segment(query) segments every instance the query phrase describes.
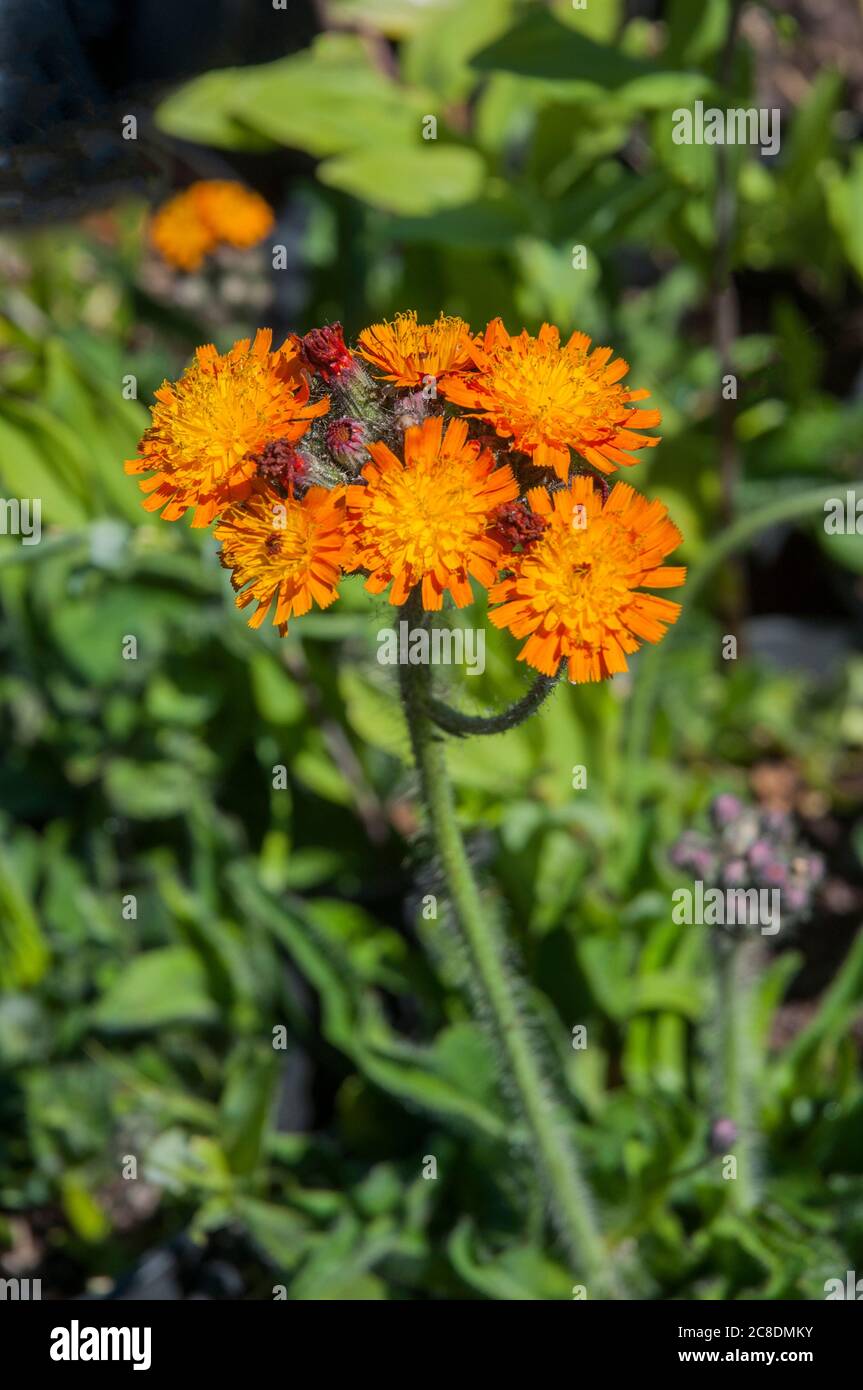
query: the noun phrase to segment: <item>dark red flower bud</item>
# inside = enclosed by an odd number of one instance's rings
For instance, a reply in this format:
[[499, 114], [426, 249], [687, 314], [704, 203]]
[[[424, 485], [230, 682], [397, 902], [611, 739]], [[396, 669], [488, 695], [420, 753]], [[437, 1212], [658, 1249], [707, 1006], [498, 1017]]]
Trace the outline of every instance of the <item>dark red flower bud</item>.
[[512, 552], [518, 547], [526, 547], [540, 537], [546, 528], [546, 522], [538, 515], [530, 510], [525, 503], [515, 501], [503, 504], [497, 508], [493, 515], [492, 535], [502, 544], [507, 551]]
[[267, 442], [260, 454], [250, 456], [257, 465], [258, 476], [270, 484], [288, 493], [293, 493], [307, 485], [309, 468], [307, 460], [285, 438]]
[[313, 372], [317, 373], [328, 384], [354, 370], [354, 359], [344, 340], [342, 326], [339, 322], [309, 331], [300, 341], [301, 355], [307, 367]]

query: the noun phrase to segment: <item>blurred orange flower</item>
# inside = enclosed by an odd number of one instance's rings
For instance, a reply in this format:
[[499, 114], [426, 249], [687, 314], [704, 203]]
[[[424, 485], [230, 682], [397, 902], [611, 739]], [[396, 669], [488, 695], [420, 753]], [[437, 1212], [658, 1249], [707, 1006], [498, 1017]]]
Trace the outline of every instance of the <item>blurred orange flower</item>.
[[238, 248], [248, 248], [258, 243], [270, 232], [274, 224], [273, 210], [261, 195], [238, 182], [228, 180], [198, 181], [188, 191], [200, 218], [217, 240]]
[[211, 229], [200, 217], [192, 199], [184, 192], [173, 197], [160, 207], [151, 220], [149, 232], [151, 243], [166, 262], [182, 271], [194, 271], [198, 269], [208, 254], [215, 248], [216, 238]]
[[206, 256], [221, 242], [239, 248], [248, 248], [259, 242], [273, 228], [274, 216], [271, 207], [259, 194], [238, 182], [229, 180], [197, 181], [171, 198], [154, 214], [150, 226], [150, 241], [165, 261], [179, 269], [187, 271], [197, 270]]

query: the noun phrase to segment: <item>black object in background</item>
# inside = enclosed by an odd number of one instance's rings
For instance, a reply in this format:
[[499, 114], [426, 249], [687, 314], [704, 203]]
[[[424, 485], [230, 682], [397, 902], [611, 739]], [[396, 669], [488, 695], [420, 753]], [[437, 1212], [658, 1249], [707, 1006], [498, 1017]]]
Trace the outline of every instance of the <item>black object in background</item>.
[[[274, 9], [269, 0], [0, 0], [0, 222], [47, 221], [69, 216], [128, 192], [151, 192], [160, 182], [166, 184], [179, 144], [144, 128], [150, 108], [168, 86], [207, 70], [270, 61], [306, 46], [318, 30], [313, 0], [292, 0], [286, 9]], [[136, 141], [122, 138], [122, 117], [133, 113], [140, 124]]]

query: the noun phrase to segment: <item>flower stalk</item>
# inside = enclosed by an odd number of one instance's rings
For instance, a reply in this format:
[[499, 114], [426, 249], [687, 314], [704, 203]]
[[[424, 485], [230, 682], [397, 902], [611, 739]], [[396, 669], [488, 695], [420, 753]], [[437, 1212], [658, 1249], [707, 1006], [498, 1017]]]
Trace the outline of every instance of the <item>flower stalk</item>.
[[[488, 920], [457, 822], [453, 794], [447, 771], [445, 749], [429, 714], [430, 668], [406, 665], [400, 667], [402, 695], [427, 819], [446, 878], [454, 912], [478, 982], [505, 1071], [525, 1121], [538, 1171], [543, 1175], [555, 1224], [577, 1266], [575, 1272], [593, 1296], [621, 1295], [571, 1140], [556, 1112], [556, 1102], [539, 1059], [507, 963], [507, 951], [497, 928]], [[423, 618], [414, 593], [404, 608], [413, 623]]]
[[472, 734], [487, 735], [499, 734], [515, 728], [538, 710], [557, 686], [559, 676], [539, 676], [523, 697], [498, 714], [488, 716], [470, 715], [454, 709], [441, 700], [429, 698], [427, 708], [430, 718], [442, 730], [455, 736], [464, 737]]

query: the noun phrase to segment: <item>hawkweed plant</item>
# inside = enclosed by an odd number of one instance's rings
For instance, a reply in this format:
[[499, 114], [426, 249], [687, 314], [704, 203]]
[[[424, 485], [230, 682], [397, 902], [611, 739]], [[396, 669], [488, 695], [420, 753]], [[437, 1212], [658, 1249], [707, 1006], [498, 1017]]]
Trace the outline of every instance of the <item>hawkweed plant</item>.
[[715, 985], [715, 1015], [712, 1053], [713, 1091], [719, 1111], [713, 1127], [720, 1151], [734, 1149], [738, 1180], [725, 1186], [731, 1202], [744, 1212], [755, 1210], [762, 1196], [762, 1166], [757, 1109], [762, 1061], [758, 989], [765, 961], [765, 941], [779, 931], [780, 904], [783, 925], [792, 929], [809, 916], [824, 869], [823, 859], [800, 843], [790, 813], [749, 806], [725, 792], [711, 801], [708, 830], [686, 829], [670, 850], [670, 861], [714, 893], [714, 899], [736, 902], [732, 920], [708, 920]]
[[[544, 1060], [505, 932], [484, 901], [461, 835], [446, 763], [446, 737], [485, 736], [508, 730], [534, 714], [559, 682], [597, 682], [621, 673], [643, 641], [657, 643], [680, 613], [680, 604], [648, 591], [680, 586], [686, 570], [664, 562], [682, 538], [659, 500], [647, 500], [624, 482], [608, 487], [607, 474], [636, 463], [635, 452], [656, 445], [660, 412], [641, 406], [648, 392], [623, 385], [628, 365], [577, 331], [563, 344], [555, 326], [511, 336], [497, 318], [478, 336], [457, 316], [423, 325], [411, 311], [365, 329], [350, 348], [338, 323], [289, 339], [276, 351], [266, 329], [222, 354], [204, 345], [178, 382], [161, 386], [138, 455], [125, 469], [141, 478], [145, 507], [171, 522], [190, 514], [193, 528], [214, 525], [220, 560], [254, 629], [270, 618], [283, 636], [291, 620], [336, 602], [344, 578], [359, 574], [372, 594], [384, 594], [412, 628], [422, 630], [447, 599], [460, 609], [474, 602], [474, 584], [488, 591], [490, 621], [522, 642], [517, 658], [536, 672], [530, 691], [510, 708], [488, 717], [466, 715], [436, 697], [428, 663], [401, 665], [401, 691], [425, 814], [474, 983], [477, 1010], [493, 1034], [500, 1065], [556, 1226], [579, 1276], [595, 1295], [623, 1296], [626, 1291], [591, 1202], [563, 1101]], [[157, 237], [185, 245], [186, 260], [206, 239], [206, 218], [237, 194], [222, 188], [163, 214]]]

